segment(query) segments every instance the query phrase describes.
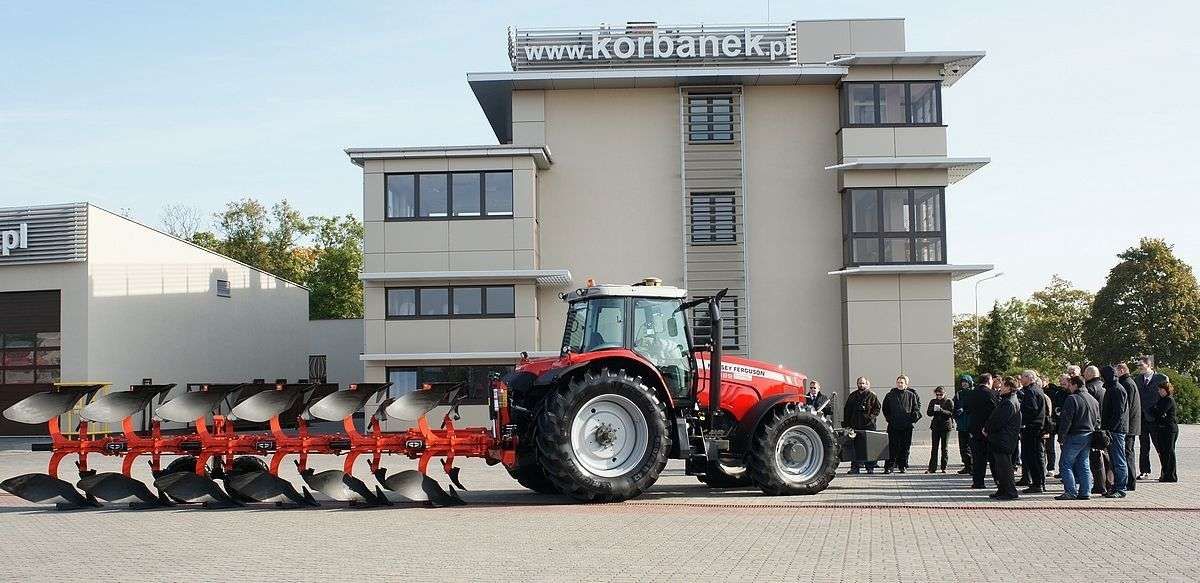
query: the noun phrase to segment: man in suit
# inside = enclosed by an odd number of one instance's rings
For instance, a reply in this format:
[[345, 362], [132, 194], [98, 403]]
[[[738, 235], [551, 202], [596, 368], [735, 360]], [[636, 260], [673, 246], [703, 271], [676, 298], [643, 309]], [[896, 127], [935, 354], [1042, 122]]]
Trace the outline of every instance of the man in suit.
[[1018, 398], [1022, 421], [1020, 436], [1022, 463], [1028, 487], [1023, 493], [1043, 493], [1045, 486], [1045, 469], [1044, 442], [1043, 437], [1047, 416], [1047, 397], [1037, 383], [1038, 379], [1036, 371], [1026, 370], [1020, 376], [1021, 388], [1018, 393]]
[[1128, 430], [1125, 440], [1125, 448], [1126, 458], [1129, 468], [1127, 490], [1135, 491], [1138, 472], [1134, 470], [1136, 443], [1137, 436], [1141, 434], [1142, 414], [1142, 409], [1140, 401], [1140, 393], [1130, 374], [1130, 369], [1126, 363], [1122, 362], [1116, 366], [1116, 372], [1118, 376], [1118, 381], [1126, 391], [1128, 402]]
[[971, 443], [972, 473], [972, 489], [981, 489], [985, 487], [985, 479], [988, 465], [987, 442], [983, 430], [999, 399], [999, 395], [990, 388], [992, 378], [991, 374], [984, 373], [978, 377], [976, 387], [965, 393], [961, 401], [962, 406], [969, 421], [968, 431]]
[[1142, 410], [1142, 420], [1140, 438], [1140, 448], [1138, 462], [1138, 478], [1148, 477], [1152, 472], [1150, 453], [1151, 441], [1151, 435], [1154, 429], [1153, 422], [1149, 422], [1148, 411], [1152, 408], [1159, 398], [1158, 387], [1169, 381], [1168, 377], [1154, 370], [1154, 361], [1152, 356], [1147, 355], [1137, 358], [1138, 373], [1132, 376], [1138, 391]]
[[988, 447], [991, 457], [993, 479], [997, 486], [997, 492], [990, 496], [997, 500], [1017, 500], [1019, 496], [1014, 481], [1012, 456], [1020, 438], [1022, 423], [1021, 409], [1016, 396], [1017, 382], [1011, 379], [1003, 383], [997, 404], [986, 422], [983, 432], [988, 441]]
[[810, 380], [809, 389], [806, 395], [806, 402], [816, 413], [832, 418], [833, 413], [830, 401], [830, 397], [822, 393], [820, 382], [816, 380]]

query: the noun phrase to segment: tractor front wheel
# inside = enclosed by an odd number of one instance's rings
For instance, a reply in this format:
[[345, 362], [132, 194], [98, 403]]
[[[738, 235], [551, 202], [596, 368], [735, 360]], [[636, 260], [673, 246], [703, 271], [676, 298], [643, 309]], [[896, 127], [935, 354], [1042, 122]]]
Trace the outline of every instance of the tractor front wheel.
[[752, 479], [766, 495], [811, 495], [823, 491], [833, 478], [839, 461], [838, 446], [832, 429], [825, 420], [795, 404], [788, 404], [776, 409], [758, 426], [749, 452], [747, 468]]
[[655, 483], [667, 461], [670, 445], [664, 408], [654, 390], [637, 377], [620, 370], [601, 369], [576, 376], [547, 395], [543, 412], [538, 416], [537, 439], [539, 461], [545, 474], [560, 492], [580, 500], [608, 502], [619, 501], [635, 497]]

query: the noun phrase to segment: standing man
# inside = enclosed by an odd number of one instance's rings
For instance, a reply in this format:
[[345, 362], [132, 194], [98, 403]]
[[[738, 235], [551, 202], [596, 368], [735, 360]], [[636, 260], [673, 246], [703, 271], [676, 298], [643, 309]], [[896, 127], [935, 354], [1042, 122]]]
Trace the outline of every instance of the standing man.
[[893, 466], [900, 473], [906, 473], [911, 445], [913, 428], [916, 421], [920, 419], [919, 399], [914, 391], [909, 389], [909, 379], [905, 374], [897, 377], [895, 385], [883, 399], [882, 410], [888, 425], [887, 430], [889, 442], [889, 460], [885, 463], [884, 474], [892, 473]]
[[970, 447], [969, 419], [963, 406], [963, 400], [967, 393], [972, 390], [974, 379], [970, 374], [962, 374], [959, 379], [953, 399], [953, 404], [957, 429], [958, 448], [963, 467], [957, 474], [972, 474], [972, 461]]
[[932, 436], [932, 441], [929, 464], [926, 473], [934, 473], [938, 468], [937, 462], [940, 447], [940, 472], [945, 473], [948, 460], [948, 437], [954, 426], [954, 406], [951, 400], [944, 397], [944, 388], [939, 386], [934, 389], [934, 398], [930, 401], [926, 413], [931, 419], [930, 427]]
[[1117, 379], [1126, 392], [1128, 400], [1128, 409], [1129, 413], [1125, 447], [1126, 461], [1129, 468], [1127, 490], [1135, 492], [1138, 473], [1135, 469], [1134, 464], [1136, 459], [1136, 437], [1141, 434], [1142, 412], [1140, 393], [1130, 374], [1130, 369], [1126, 363], [1122, 362], [1116, 366]]
[[1064, 374], [1059, 376], [1057, 383], [1047, 380], [1044, 391], [1050, 402], [1047, 412], [1047, 421], [1051, 429], [1044, 443], [1047, 461], [1046, 468], [1048, 474], [1054, 472], [1057, 467], [1056, 450], [1057, 439], [1056, 434], [1058, 415], [1064, 395], [1067, 376]]
[[1084, 389], [1084, 380], [1078, 376], [1071, 376], [1063, 383], [1067, 394], [1064, 398], [1056, 433], [1061, 447], [1059, 471], [1063, 481], [1064, 493], [1055, 499], [1059, 500], [1090, 499], [1091, 477], [1089, 458], [1092, 435], [1099, 423], [1099, 405]]
[[875, 466], [875, 460], [867, 460], [866, 436], [863, 430], [876, 430], [876, 419], [880, 412], [881, 408], [880, 402], [874, 393], [870, 391], [870, 383], [868, 379], [860, 376], [856, 381], [856, 390], [850, 393], [845, 402], [842, 426], [856, 431], [853, 439], [854, 455], [851, 465], [850, 474], [859, 474], [859, 468], [865, 466], [867, 473], [873, 474]]
[[1019, 497], [1014, 481], [1012, 456], [1020, 436], [1022, 424], [1020, 405], [1015, 394], [1017, 382], [1009, 378], [1003, 385], [998, 403], [985, 424], [984, 433], [988, 441], [988, 449], [991, 455], [993, 479], [997, 486], [997, 492], [990, 496], [998, 500], [1015, 500]]
[[985, 487], [985, 479], [988, 463], [988, 455], [987, 440], [984, 434], [984, 429], [986, 422], [992, 413], [1000, 396], [990, 388], [992, 378], [990, 374], [985, 373], [979, 376], [977, 386], [964, 395], [963, 404], [969, 423], [968, 431], [970, 436], [972, 465], [972, 489], [981, 489]]
[[1100, 371], [1106, 390], [1102, 406], [1101, 429], [1109, 433], [1110, 439], [1109, 455], [1112, 462], [1114, 476], [1113, 486], [1102, 495], [1107, 498], [1125, 498], [1128, 482], [1128, 471], [1125, 453], [1126, 443], [1125, 439], [1128, 429], [1129, 403], [1125, 388], [1118, 382], [1115, 370], [1112, 366], [1104, 366]]
[[1139, 447], [1138, 470], [1139, 478], [1148, 477], [1152, 472], [1152, 468], [1150, 456], [1150, 448], [1152, 441], [1152, 434], [1155, 428], [1153, 422], [1147, 423], [1149, 419], [1147, 412], [1152, 408], [1159, 397], [1158, 387], [1169, 381], [1168, 376], [1155, 372], [1153, 357], [1145, 354], [1137, 359], [1138, 374], [1134, 375], [1134, 380], [1138, 391], [1141, 404], [1143, 421], [1141, 431]]
[[1019, 401], [1022, 422], [1020, 436], [1022, 463], [1029, 484], [1023, 493], [1041, 493], [1045, 491], [1045, 462], [1043, 438], [1047, 416], [1046, 404], [1047, 400], [1044, 391], [1037, 385], [1038, 377], [1036, 371], [1026, 370], [1019, 375], [1022, 386], [1019, 393]]
[[832, 418], [833, 412], [831, 408], [830, 397], [822, 393], [820, 382], [816, 380], [810, 380], [809, 389], [806, 395], [806, 403], [812, 408], [815, 413]]
[[[1110, 457], [1108, 451], [1107, 434], [1103, 435], [1096, 435], [1090, 453], [1090, 466], [1093, 478], [1092, 483], [1092, 494], [1102, 495], [1112, 488], [1113, 475]], [[1103, 414], [1103, 405], [1106, 392], [1103, 381], [1100, 377], [1098, 368], [1094, 365], [1086, 367], [1083, 371], [1083, 377], [1085, 381], [1085, 389], [1101, 406], [1101, 419]]]

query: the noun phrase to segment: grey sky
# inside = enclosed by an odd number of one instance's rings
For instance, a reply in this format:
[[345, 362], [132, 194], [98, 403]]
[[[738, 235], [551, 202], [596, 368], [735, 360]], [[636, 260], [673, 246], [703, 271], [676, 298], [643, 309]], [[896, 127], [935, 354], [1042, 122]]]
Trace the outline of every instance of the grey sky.
[[[361, 213], [360, 175], [340, 151], [349, 146], [491, 143], [495, 141], [464, 80], [466, 71], [506, 70], [505, 25], [552, 26], [645, 20], [676, 23], [767, 21], [767, 2], [525, 2], [517, 3], [397, 2], [353, 3], [0, 3], [0, 206], [87, 200], [156, 224], [163, 204], [184, 203], [210, 213], [242, 195], [273, 201], [285, 196], [306, 213]], [[1200, 91], [1200, 50], [1194, 38], [1198, 11], [1194, 3], [1000, 2], [976, 3], [770, 2], [771, 21], [813, 18], [905, 16], [910, 50], [986, 50], [989, 57], [944, 95], [951, 155], [992, 156], [992, 164], [949, 190], [949, 256], [952, 263], [993, 263], [1007, 275], [982, 285], [981, 305], [1000, 297], [1029, 294], [1058, 273], [1087, 289], [1099, 288], [1117, 253], [1143, 236], [1164, 236], [1185, 260], [1200, 266], [1200, 236], [1195, 235], [1200, 166], [1195, 159], [1200, 120], [1190, 102]], [[973, 286], [969, 281], [956, 285], [955, 312], [971, 311]]]

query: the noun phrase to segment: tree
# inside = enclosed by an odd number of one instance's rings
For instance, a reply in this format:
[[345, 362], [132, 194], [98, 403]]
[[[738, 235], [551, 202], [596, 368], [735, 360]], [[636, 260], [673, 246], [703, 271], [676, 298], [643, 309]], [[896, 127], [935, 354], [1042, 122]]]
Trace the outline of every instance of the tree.
[[1016, 354], [1018, 364], [1045, 372], [1062, 370], [1069, 364], [1080, 364], [1087, 358], [1082, 332], [1090, 311], [1093, 298], [1091, 293], [1074, 288], [1070, 282], [1055, 275], [1046, 287], [1034, 293], [1025, 306], [1026, 313], [1024, 326], [1018, 342]]
[[1140, 354], [1153, 354], [1160, 365], [1176, 369], [1189, 374], [1196, 372], [1200, 351], [1200, 291], [1191, 267], [1174, 256], [1171, 246], [1161, 239], [1143, 238], [1138, 245], [1118, 254], [1120, 261], [1110, 272], [1104, 285], [1096, 295], [1084, 328], [1084, 339], [1089, 355], [1094, 362], [1109, 363], [1128, 359]]
[[199, 233], [205, 222], [203, 215], [197, 208], [180, 204], [164, 205], [160, 216], [160, 220], [166, 232], [178, 238], [190, 241]]
[[299, 245], [302, 238], [312, 232], [312, 225], [285, 200], [275, 204], [269, 212], [264, 205], [255, 200], [247, 198], [227, 204], [225, 210], [215, 215], [218, 232], [221, 236], [217, 251], [232, 258], [290, 281], [304, 283], [315, 259], [310, 250]]
[[1014, 366], [1014, 350], [1017, 323], [1013, 321], [1013, 310], [1011, 304], [1018, 300], [1013, 300], [1003, 305], [997, 302], [987, 316], [987, 321], [982, 326], [980, 342], [980, 361], [976, 369], [978, 373], [992, 372], [1004, 374]]
[[363, 264], [363, 224], [350, 214], [343, 217], [310, 217], [309, 221], [316, 228], [315, 264], [308, 276], [308, 285], [310, 292], [310, 317], [315, 319], [338, 318], [361, 318], [363, 314], [363, 301], [362, 284], [359, 277]]
[[974, 371], [979, 361], [979, 347], [976, 334], [978, 324], [980, 330], [987, 321], [986, 315], [977, 317], [973, 314], [958, 314], [954, 316], [953, 325], [954, 351], [954, 366], [956, 370]]

